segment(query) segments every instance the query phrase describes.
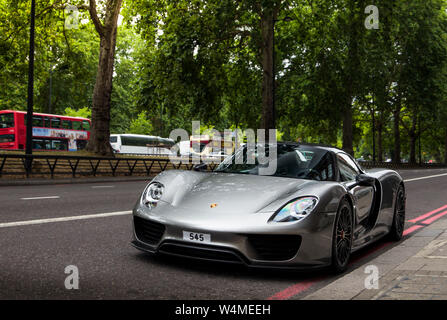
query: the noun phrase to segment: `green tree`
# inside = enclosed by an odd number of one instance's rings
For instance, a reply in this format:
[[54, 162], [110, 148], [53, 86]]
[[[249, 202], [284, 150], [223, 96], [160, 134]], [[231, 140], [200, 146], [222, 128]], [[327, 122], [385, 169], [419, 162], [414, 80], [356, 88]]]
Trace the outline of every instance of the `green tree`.
[[447, 45], [446, 41], [447, 29], [446, 7], [444, 1], [439, 0], [417, 1], [407, 2], [402, 7], [402, 17], [406, 17], [406, 20], [401, 22], [401, 27], [399, 31], [398, 46], [400, 69], [397, 88], [403, 105], [401, 122], [409, 139], [410, 152], [409, 157], [412, 163], [416, 163], [417, 140], [424, 131], [435, 123], [439, 115], [440, 108], [445, 107], [446, 85], [445, 87], [446, 77]]
[[141, 112], [136, 119], [132, 120], [130, 126], [129, 133], [138, 134], [149, 135], [153, 134], [152, 133], [153, 128], [151, 122], [148, 120], [147, 115], [145, 112]]
[[76, 110], [69, 107], [65, 109], [64, 113], [66, 116], [75, 117], [90, 118], [91, 116], [91, 110], [87, 107], [81, 108]]

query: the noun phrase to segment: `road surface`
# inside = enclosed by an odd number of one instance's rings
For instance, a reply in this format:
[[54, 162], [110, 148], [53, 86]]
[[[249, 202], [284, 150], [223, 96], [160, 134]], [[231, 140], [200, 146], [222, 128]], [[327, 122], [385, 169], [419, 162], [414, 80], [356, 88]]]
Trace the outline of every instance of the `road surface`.
[[[148, 256], [130, 246], [132, 228], [130, 211], [147, 182], [142, 181], [126, 182], [33, 186], [0, 186], [0, 299], [269, 299], [299, 299], [327, 285], [337, 278], [326, 271], [301, 273], [272, 270], [249, 270], [242, 266], [199, 262], [177, 258]], [[407, 220], [406, 229], [411, 231], [415, 223], [408, 221], [447, 204], [447, 169], [428, 170], [402, 170], [401, 174], [406, 181], [407, 195]], [[388, 245], [383, 240], [352, 256], [351, 270], [362, 263], [389, 250], [394, 244]], [[66, 277], [65, 268], [71, 264], [79, 268], [79, 290], [67, 290], [64, 284]], [[405, 237], [411, 237], [414, 233], [410, 233]]]

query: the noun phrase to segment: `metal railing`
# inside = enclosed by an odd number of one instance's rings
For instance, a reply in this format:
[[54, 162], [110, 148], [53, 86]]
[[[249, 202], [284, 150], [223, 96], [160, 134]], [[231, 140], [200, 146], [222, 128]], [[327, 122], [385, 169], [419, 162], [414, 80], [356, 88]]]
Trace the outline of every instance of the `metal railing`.
[[[114, 176], [122, 175], [126, 176], [141, 175], [150, 176], [168, 169], [179, 169], [192, 170], [195, 164], [192, 158], [176, 158], [178, 163], [173, 162], [167, 157], [102, 157], [80, 156], [58, 155], [32, 155], [32, 156], [16, 154], [0, 154], [0, 177], [5, 176], [24, 176], [29, 177], [35, 175], [50, 175], [51, 179], [58, 175], [68, 175], [74, 178], [78, 176], [95, 176], [99, 175]], [[214, 170], [220, 161], [214, 158], [206, 161], [209, 170]]]
[[447, 164], [439, 163], [402, 163], [386, 162], [360, 161], [359, 162], [359, 163], [362, 167], [366, 169], [377, 168], [400, 169], [428, 169], [447, 168]]
[[[156, 156], [110, 157], [77, 156], [63, 155], [35, 155], [29, 156], [21, 154], [0, 153], [0, 177], [4, 176], [29, 177], [38, 175], [53, 178], [56, 176], [70, 176], [74, 178], [82, 176], [132, 176], [136, 175], [145, 176], [151, 176], [168, 169], [177, 169], [192, 170], [194, 165], [198, 163], [198, 159], [189, 157], [177, 157], [175, 163], [167, 157]], [[365, 169], [376, 168], [403, 169], [432, 168], [447, 168], [447, 165], [438, 163], [426, 163], [420, 164], [381, 162], [363, 161], [359, 164]], [[216, 157], [200, 159], [208, 165], [208, 170], [214, 170], [223, 158]]]

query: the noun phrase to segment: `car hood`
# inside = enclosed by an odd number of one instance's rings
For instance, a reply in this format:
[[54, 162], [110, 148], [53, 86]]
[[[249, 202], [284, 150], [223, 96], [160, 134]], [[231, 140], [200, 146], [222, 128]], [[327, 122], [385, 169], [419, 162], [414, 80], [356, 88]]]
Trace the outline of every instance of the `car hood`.
[[193, 210], [196, 212], [211, 212], [216, 214], [221, 213], [231, 214], [265, 212], [278, 209], [277, 206], [272, 206], [276, 209], [272, 209], [262, 210], [274, 202], [283, 203], [279, 200], [287, 201], [306, 185], [316, 183], [313, 181], [279, 177], [224, 173], [208, 172], [201, 172], [174, 170], [164, 171], [153, 180], [163, 183], [165, 191], [161, 200], [175, 207], [186, 210]]

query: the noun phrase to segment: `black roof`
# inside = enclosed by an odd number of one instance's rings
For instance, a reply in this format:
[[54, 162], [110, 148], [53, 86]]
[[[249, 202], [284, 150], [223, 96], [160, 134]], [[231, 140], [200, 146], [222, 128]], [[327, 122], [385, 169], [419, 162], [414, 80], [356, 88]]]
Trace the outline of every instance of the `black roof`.
[[[302, 142], [286, 141], [277, 141], [277, 144], [280, 145], [291, 146], [295, 147], [304, 146], [314, 147], [322, 149], [336, 153], [343, 152], [345, 153], [345, 151], [336, 147], [330, 145], [313, 143]], [[266, 144], [268, 144], [267, 141]]]
[[283, 141], [279, 141], [276, 143], [281, 144], [296, 146], [308, 146], [317, 147], [328, 150], [328, 151], [339, 152], [344, 152], [343, 150], [333, 146], [325, 144], [309, 143], [303, 142]]

